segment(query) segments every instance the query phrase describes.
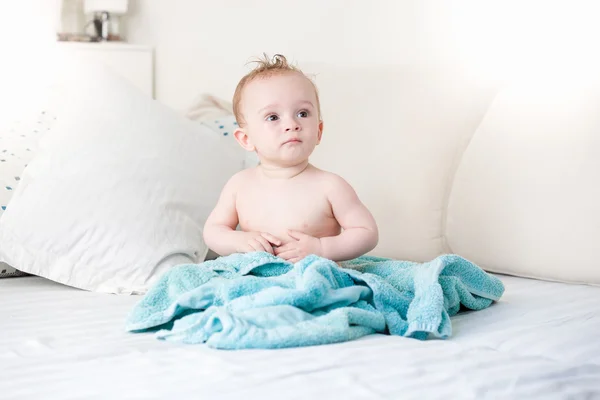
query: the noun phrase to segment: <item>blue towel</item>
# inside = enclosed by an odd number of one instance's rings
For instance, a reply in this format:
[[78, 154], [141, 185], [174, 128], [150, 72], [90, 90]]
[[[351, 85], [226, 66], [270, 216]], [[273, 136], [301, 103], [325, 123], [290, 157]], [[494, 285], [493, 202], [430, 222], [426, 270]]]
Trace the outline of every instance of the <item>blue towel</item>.
[[444, 255], [424, 264], [370, 256], [364, 256], [341, 264], [316, 256], [309, 256], [294, 265], [266, 252], [255, 252], [222, 257], [199, 264], [178, 265], [165, 273], [137, 304], [126, 321], [126, 330], [132, 332], [155, 332], [156, 337], [163, 340], [193, 344], [204, 343], [210, 347], [222, 349], [275, 348], [320, 345], [352, 340], [374, 333], [404, 336], [423, 340], [432, 337], [447, 339], [452, 333], [450, 317], [458, 313], [460, 309], [480, 310], [489, 306], [503, 295], [504, 287], [501, 281], [465, 259], [455, 255]]

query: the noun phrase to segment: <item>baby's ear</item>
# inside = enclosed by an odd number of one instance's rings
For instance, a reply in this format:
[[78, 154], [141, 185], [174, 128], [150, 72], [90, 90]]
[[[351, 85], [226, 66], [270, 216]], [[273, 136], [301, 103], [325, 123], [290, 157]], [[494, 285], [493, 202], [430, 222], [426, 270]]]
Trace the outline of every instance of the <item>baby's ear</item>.
[[322, 119], [319, 123], [318, 128], [318, 139], [317, 144], [320, 144], [322, 136], [323, 130], [323, 122]]
[[238, 127], [234, 132], [234, 136], [237, 141], [245, 150], [250, 151], [254, 151], [255, 149], [254, 145], [252, 144], [248, 135], [247, 135], [243, 129]]

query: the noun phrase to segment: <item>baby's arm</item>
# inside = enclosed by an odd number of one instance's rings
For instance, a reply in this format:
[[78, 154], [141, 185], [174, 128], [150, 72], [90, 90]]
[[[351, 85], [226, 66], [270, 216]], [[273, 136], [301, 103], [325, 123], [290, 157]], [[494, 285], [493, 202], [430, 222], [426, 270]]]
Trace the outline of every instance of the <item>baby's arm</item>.
[[372, 215], [360, 200], [355, 191], [345, 180], [338, 176], [332, 174], [327, 177], [327, 196], [330, 202], [334, 216], [343, 230], [338, 236], [324, 237], [320, 239], [323, 257], [336, 261], [342, 261], [352, 259], [365, 254], [375, 248], [378, 242], [379, 234], [376, 222]]
[[278, 245], [282, 244], [280, 240], [267, 233], [237, 231], [236, 228], [239, 222], [236, 206], [236, 194], [240, 179], [239, 174], [234, 176], [227, 182], [222, 191], [217, 204], [207, 219], [204, 227], [203, 236], [206, 245], [217, 254], [224, 256], [234, 253], [241, 252], [262, 251], [273, 252], [271, 243]]

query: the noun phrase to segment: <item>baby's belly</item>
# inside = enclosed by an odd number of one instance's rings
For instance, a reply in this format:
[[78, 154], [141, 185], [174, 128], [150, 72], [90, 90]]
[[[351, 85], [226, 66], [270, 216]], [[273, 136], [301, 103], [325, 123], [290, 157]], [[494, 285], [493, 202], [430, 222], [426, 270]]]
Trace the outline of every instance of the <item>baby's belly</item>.
[[241, 218], [240, 223], [240, 228], [244, 231], [256, 231], [269, 233], [280, 239], [284, 243], [295, 240], [288, 235], [288, 230], [295, 230], [318, 238], [338, 235], [341, 229], [335, 218], [328, 216], [322, 216], [312, 221], [308, 221], [305, 219], [285, 218], [274, 216], [268, 218], [257, 219], [249, 218]]

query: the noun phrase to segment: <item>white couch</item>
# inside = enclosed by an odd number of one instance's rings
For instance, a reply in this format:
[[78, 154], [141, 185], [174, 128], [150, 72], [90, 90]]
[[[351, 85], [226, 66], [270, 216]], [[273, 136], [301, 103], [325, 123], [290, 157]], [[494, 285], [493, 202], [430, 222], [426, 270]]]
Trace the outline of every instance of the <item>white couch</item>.
[[[318, 166], [340, 174], [350, 182], [374, 215], [380, 228], [380, 241], [373, 255], [425, 262], [443, 253], [455, 253], [469, 259], [488, 271], [563, 282], [600, 284], [600, 266], [596, 259], [595, 245], [600, 242], [600, 119], [596, 111], [600, 103], [600, 90], [594, 86], [586, 87], [563, 83], [559, 80], [497, 87], [480, 82], [448, 66], [403, 66], [348, 68], [324, 65], [299, 65], [308, 73], [317, 72], [316, 82], [320, 92], [325, 126], [324, 137], [312, 160]], [[117, 102], [106, 102], [106, 115], [96, 109], [91, 117], [95, 127], [121, 111]], [[38, 241], [73, 252], [70, 240], [39, 234]], [[221, 168], [218, 177], [213, 163], [206, 161], [202, 174], [208, 180], [225, 182], [227, 173]], [[124, 89], [141, 111], [146, 108], [145, 101], [130, 89]], [[14, 219], [12, 229], [22, 225], [30, 210], [21, 203], [22, 219]], [[42, 269], [49, 272], [45, 276], [58, 280], [56, 269], [48, 262]], [[88, 125], [76, 121], [80, 129], [73, 130], [73, 138], [86, 142], [79, 133]], [[138, 148], [124, 124], [122, 137], [132, 141], [131, 150]], [[204, 191], [202, 196], [214, 198], [218, 191]], [[205, 249], [198, 242], [199, 250], [193, 254], [205, 255]], [[6, 255], [6, 260], [19, 260], [15, 254]], [[214, 78], [232, 80], [240, 77], [223, 76]], [[157, 136], [166, 133], [155, 127]], [[145, 275], [138, 280], [148, 285]], [[170, 125], [173, 117], [164, 117]], [[116, 88], [121, 85], [109, 79]], [[142, 113], [128, 119], [141, 118]], [[54, 201], [61, 203], [58, 193]], [[76, 287], [88, 287], [81, 282]]]
[[489, 271], [566, 282], [600, 284], [600, 263], [596, 257], [596, 248], [600, 242], [600, 116], [600, 90], [555, 79], [551, 81], [530, 81], [497, 87], [479, 82], [448, 67], [423, 67], [415, 66], [345, 69], [308, 65], [307, 71], [319, 71], [316, 80], [320, 90], [325, 122], [324, 138], [312, 161], [319, 166], [336, 172], [348, 179], [374, 214], [380, 229], [380, 242], [373, 255], [424, 261], [443, 253], [456, 253], [470, 259]]

